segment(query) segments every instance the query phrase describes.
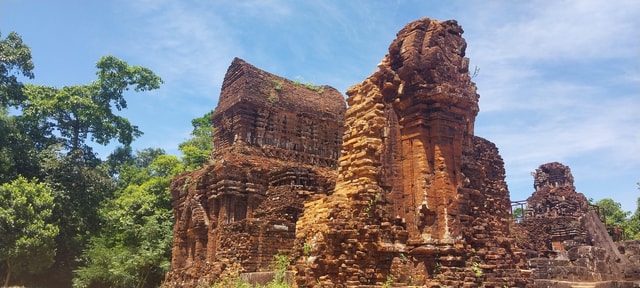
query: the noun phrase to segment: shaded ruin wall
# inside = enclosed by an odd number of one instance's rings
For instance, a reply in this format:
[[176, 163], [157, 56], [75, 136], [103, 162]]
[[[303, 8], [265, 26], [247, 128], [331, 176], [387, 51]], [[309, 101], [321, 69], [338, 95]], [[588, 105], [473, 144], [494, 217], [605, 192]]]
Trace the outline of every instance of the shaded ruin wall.
[[340, 147], [345, 107], [344, 97], [330, 86], [305, 87], [261, 70], [237, 58], [231, 64], [225, 77], [218, 106], [212, 116], [214, 127], [213, 141], [214, 147], [209, 163], [201, 169], [183, 174], [172, 180], [171, 189], [175, 220], [171, 269], [166, 278], [166, 286], [192, 287], [211, 282], [229, 267], [239, 267], [246, 272], [270, 270], [274, 255], [288, 253], [293, 247], [297, 219], [302, 212], [304, 201], [332, 191], [336, 175], [335, 170]]

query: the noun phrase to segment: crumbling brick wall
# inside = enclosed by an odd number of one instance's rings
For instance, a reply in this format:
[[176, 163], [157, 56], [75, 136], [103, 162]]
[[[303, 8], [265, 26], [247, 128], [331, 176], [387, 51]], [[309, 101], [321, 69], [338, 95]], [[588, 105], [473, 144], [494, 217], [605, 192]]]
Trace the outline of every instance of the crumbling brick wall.
[[170, 182], [175, 222], [171, 269], [166, 278], [166, 285], [176, 287], [191, 287], [212, 282], [229, 266], [239, 267], [246, 272], [270, 270], [274, 254], [288, 254], [293, 248], [296, 230], [296, 222], [304, 206], [304, 202], [332, 191], [335, 182], [337, 161], [340, 152], [345, 106], [344, 97], [330, 86], [305, 86], [263, 71], [236, 57], [230, 66], [224, 80], [218, 105], [212, 116], [214, 127], [213, 139], [214, 147], [210, 162], [201, 169], [180, 175]]
[[468, 60], [465, 56], [466, 42], [461, 38], [462, 28], [454, 21], [441, 22], [425, 18], [407, 25], [389, 47], [389, 53], [378, 66], [379, 70], [362, 82], [347, 90], [349, 107], [346, 114], [342, 153], [340, 158], [337, 182], [333, 194], [305, 204], [303, 216], [297, 223], [297, 283], [304, 288], [316, 285], [352, 287], [379, 285], [388, 281], [406, 285], [448, 286], [477, 285], [501, 286], [527, 285], [530, 279], [518, 269], [524, 264], [523, 254], [509, 235], [509, 195], [504, 178], [504, 165], [494, 144], [473, 135], [475, 117], [478, 111], [478, 95], [468, 72]]

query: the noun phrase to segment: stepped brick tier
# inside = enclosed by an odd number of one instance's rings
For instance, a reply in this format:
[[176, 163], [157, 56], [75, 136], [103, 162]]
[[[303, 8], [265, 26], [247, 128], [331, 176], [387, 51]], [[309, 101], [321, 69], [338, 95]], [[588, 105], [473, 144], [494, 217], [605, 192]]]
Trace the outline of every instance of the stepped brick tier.
[[535, 191], [528, 200], [524, 219], [513, 227], [513, 232], [517, 237], [519, 246], [528, 252], [529, 263], [537, 287], [565, 287], [558, 282], [599, 282], [598, 287], [640, 287], [640, 261], [638, 257], [640, 248], [638, 241], [623, 242], [617, 245], [613, 242], [604, 225], [594, 211], [589, 209], [588, 201], [584, 195], [575, 191], [574, 180], [569, 167], [557, 162], [552, 162], [540, 166], [534, 173], [534, 185]]
[[303, 85], [266, 72], [236, 58], [228, 69], [222, 87], [218, 105], [211, 118], [215, 128], [213, 136], [214, 147], [210, 163], [201, 169], [183, 174], [172, 180], [171, 185], [175, 223], [171, 268], [166, 277], [165, 285], [173, 287], [193, 287], [211, 282], [228, 267], [248, 272], [269, 270], [275, 254], [289, 254], [294, 246], [296, 223], [306, 201], [332, 191], [335, 182], [337, 162], [342, 141], [344, 115], [346, 107], [342, 94], [332, 87]]
[[469, 74], [469, 59], [465, 57], [466, 43], [462, 37], [463, 29], [454, 21], [438, 21], [425, 18], [409, 24], [400, 31], [374, 74], [348, 90], [348, 103], [342, 149], [334, 192], [305, 203], [304, 212], [296, 226], [296, 255], [297, 284], [301, 287], [372, 287], [392, 282], [394, 287], [407, 286], [431, 287], [526, 286], [532, 283], [526, 264], [525, 254], [510, 235], [510, 200], [505, 178], [504, 164], [494, 144], [474, 135], [474, 123], [478, 110], [478, 94]]

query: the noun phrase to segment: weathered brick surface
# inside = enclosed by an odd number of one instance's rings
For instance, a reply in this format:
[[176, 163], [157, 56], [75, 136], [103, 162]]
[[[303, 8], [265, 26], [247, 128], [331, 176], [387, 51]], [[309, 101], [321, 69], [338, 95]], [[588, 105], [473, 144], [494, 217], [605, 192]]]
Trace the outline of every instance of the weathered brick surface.
[[304, 206], [304, 202], [333, 190], [336, 174], [335, 170], [341, 142], [345, 105], [343, 96], [336, 89], [326, 86], [309, 88], [261, 70], [239, 59], [234, 59], [225, 77], [218, 106], [212, 116], [214, 127], [212, 160], [204, 168], [178, 176], [171, 183], [175, 220], [172, 265], [166, 279], [166, 286], [189, 287], [211, 282], [229, 266], [239, 267], [246, 272], [270, 270], [274, 254], [287, 254], [292, 250], [295, 237], [296, 222]]
[[389, 47], [389, 53], [379, 65], [379, 70], [365, 80], [347, 90], [349, 107], [346, 114], [342, 153], [339, 162], [338, 177], [333, 194], [305, 204], [304, 214], [297, 224], [298, 284], [307, 288], [319, 284], [329, 287], [367, 287], [393, 281], [394, 285], [461, 286], [471, 287], [478, 286], [528, 285], [529, 280], [520, 267], [525, 265], [524, 253], [517, 249], [514, 239], [509, 237], [509, 194], [504, 179], [504, 165], [494, 144], [473, 135], [473, 127], [478, 108], [478, 95], [468, 72], [468, 59], [464, 57], [466, 42], [461, 38], [462, 28], [454, 21], [440, 22], [426, 18], [406, 25]]

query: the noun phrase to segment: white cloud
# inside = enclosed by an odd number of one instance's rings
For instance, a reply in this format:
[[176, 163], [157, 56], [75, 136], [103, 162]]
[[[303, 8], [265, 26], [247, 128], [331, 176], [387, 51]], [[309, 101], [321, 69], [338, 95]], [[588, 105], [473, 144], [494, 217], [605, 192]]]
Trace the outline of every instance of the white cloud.
[[[234, 56], [242, 50], [241, 46], [235, 39], [234, 32], [216, 10], [205, 2], [188, 4], [178, 1], [149, 1], [137, 2], [133, 1], [131, 5], [133, 12], [130, 21], [136, 21], [137, 26], [133, 26], [130, 36], [130, 44], [125, 48], [131, 50], [165, 80], [165, 86], [171, 86], [180, 85], [180, 87], [168, 87], [166, 91], [177, 90], [194, 97], [205, 97], [210, 99], [217, 95], [226, 69]], [[175, 97], [180, 95], [170, 95]]]
[[[482, 135], [497, 143], [512, 173], [521, 173], [532, 170], [546, 159], [562, 161], [582, 157], [593, 157], [594, 161], [602, 161], [593, 154], [607, 154], [606, 163], [593, 163], [604, 168], [637, 167], [640, 162], [640, 134], [637, 128], [640, 121], [639, 70], [624, 68], [619, 75], [617, 67], [639, 62], [640, 33], [636, 27], [640, 27], [640, 1], [533, 1], [495, 14], [495, 28], [485, 24], [479, 26], [482, 31], [473, 33], [483, 37], [469, 40], [474, 62], [482, 69], [476, 80], [480, 95], [480, 123], [477, 129], [491, 135]], [[496, 10], [495, 5], [486, 9]], [[483, 122], [491, 126], [481, 127]]]
[[637, 56], [638, 37], [637, 29], [640, 25], [639, 13], [640, 2], [634, 1], [536, 1], [523, 4], [527, 12], [499, 15], [497, 23], [497, 27], [485, 27], [482, 40], [476, 42], [480, 45], [473, 49], [481, 51], [477, 54], [491, 61], [518, 61], [525, 64], [530, 61], [545, 59], [550, 60], [579, 60], [601, 58], [612, 58]]

